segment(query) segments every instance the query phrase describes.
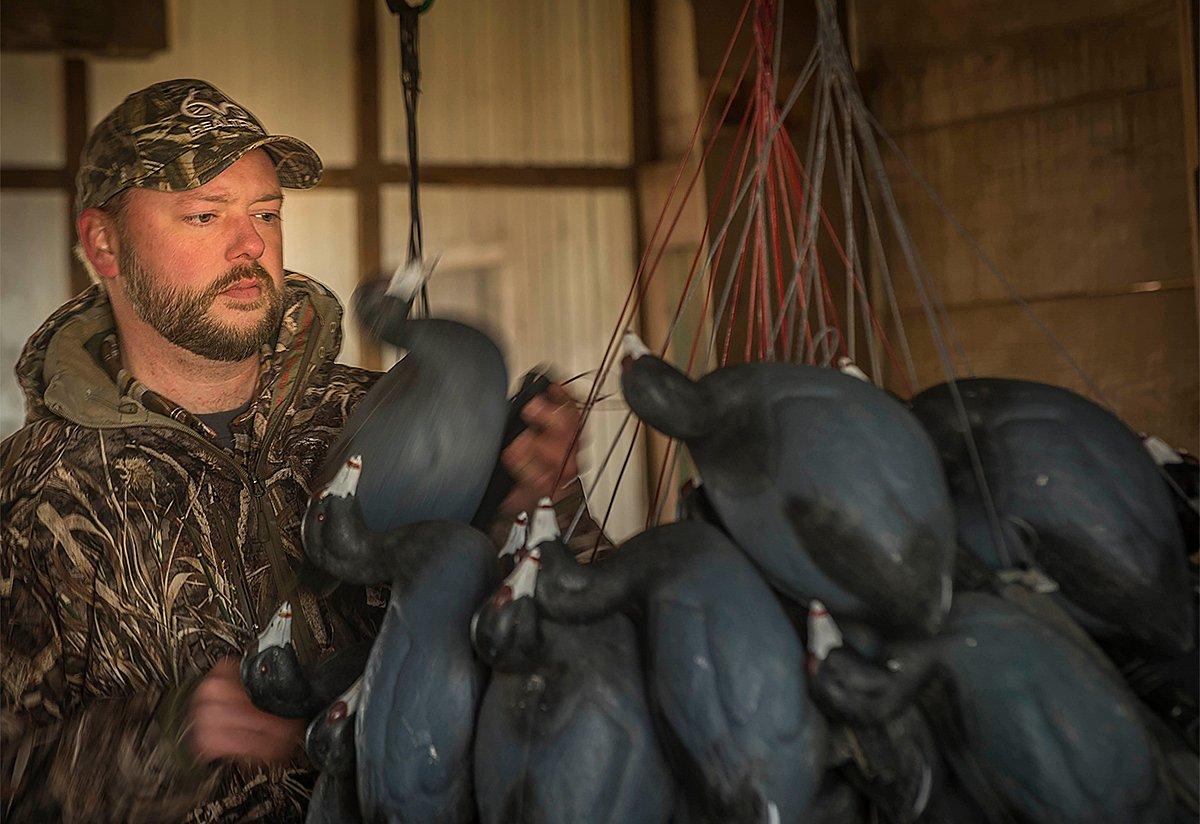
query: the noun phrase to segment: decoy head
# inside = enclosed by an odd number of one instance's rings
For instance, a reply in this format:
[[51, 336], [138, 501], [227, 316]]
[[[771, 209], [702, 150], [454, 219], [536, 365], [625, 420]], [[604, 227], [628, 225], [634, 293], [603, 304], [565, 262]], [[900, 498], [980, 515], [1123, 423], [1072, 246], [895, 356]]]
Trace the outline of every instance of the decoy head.
[[390, 277], [378, 277], [364, 283], [356, 288], [352, 300], [356, 317], [360, 325], [373, 337], [378, 339], [393, 337], [410, 313], [415, 297], [431, 275], [439, 259], [435, 258], [427, 263], [423, 260], [412, 260], [400, 265]]
[[626, 401], [632, 411], [646, 424], [670, 437], [686, 441], [702, 438], [714, 429], [719, 413], [716, 402], [702, 386], [660, 358], [653, 355], [639, 338], [633, 332], [626, 332], [623, 342], [621, 388]]
[[[479, 609], [471, 621], [471, 635], [473, 644], [481, 659], [491, 667], [504, 671], [523, 672], [532, 669], [534, 665], [533, 657], [541, 642], [536, 605], [534, 599], [541, 562], [541, 550], [527, 542], [526, 548], [519, 550], [516, 566], [492, 596]], [[543, 540], [544, 520], [536, 512], [529, 533], [529, 541]]]
[[588, 611], [583, 594], [590, 586], [589, 569], [579, 564], [570, 550], [562, 540], [555, 512], [549, 498], [542, 498], [534, 515], [527, 539], [526, 552], [536, 553], [539, 561], [537, 575], [533, 587], [536, 605], [552, 620], [569, 620], [579, 608]]
[[241, 677], [248, 693], [255, 705], [268, 712], [293, 715], [287, 708], [301, 705], [310, 692], [306, 676], [302, 669], [292, 642], [292, 612], [290, 603], [285, 601], [280, 606], [264, 630], [248, 648], [241, 661]]
[[352, 773], [355, 762], [355, 740], [354, 736], [355, 718], [361, 695], [362, 681], [361, 676], [323, 712], [313, 719], [306, 730], [305, 749], [311, 761], [322, 771], [335, 776], [347, 776]]
[[319, 568], [344, 581], [356, 584], [374, 584], [386, 578], [364, 552], [367, 531], [355, 496], [362, 468], [362, 459], [359, 454], [349, 458], [326, 486], [315, 493], [308, 506], [302, 526], [302, 539], [307, 557]]
[[810, 606], [808, 621], [807, 669], [809, 691], [815, 703], [828, 717], [850, 724], [881, 724], [896, 716], [911, 704], [920, 686], [925, 683], [930, 672], [929, 648], [913, 647], [880, 663], [870, 660], [844, 641], [841, 630], [820, 601], [814, 600]]

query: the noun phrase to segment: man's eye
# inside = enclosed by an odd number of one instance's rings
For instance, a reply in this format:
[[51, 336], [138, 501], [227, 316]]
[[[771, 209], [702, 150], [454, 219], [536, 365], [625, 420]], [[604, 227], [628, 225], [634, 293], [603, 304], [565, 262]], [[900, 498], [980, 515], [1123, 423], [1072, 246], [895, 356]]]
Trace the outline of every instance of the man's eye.
[[185, 218], [186, 221], [195, 225], [205, 225], [216, 219], [216, 215], [213, 213], [199, 213], [201, 214], [190, 215]]
[[258, 213], [258, 217], [265, 222], [269, 224], [276, 223], [282, 219], [280, 214], [270, 212]]

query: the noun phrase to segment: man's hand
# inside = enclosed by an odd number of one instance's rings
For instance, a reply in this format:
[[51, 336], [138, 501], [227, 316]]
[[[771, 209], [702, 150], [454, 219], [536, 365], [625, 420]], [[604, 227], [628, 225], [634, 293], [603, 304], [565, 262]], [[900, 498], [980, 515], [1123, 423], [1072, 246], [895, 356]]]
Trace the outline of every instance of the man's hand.
[[[544, 394], [534, 397], [521, 412], [529, 427], [513, 441], [501, 456], [503, 465], [517, 482], [500, 507], [502, 516], [511, 518], [521, 511], [532, 511], [541, 497], [557, 498], [558, 494], [578, 476], [579, 468], [577, 457], [580, 441], [572, 443], [580, 424], [581, 416], [572, 398], [560, 384], [552, 383]], [[561, 481], [558, 488], [554, 488], [555, 481], [561, 476]]]
[[306, 720], [284, 718], [264, 712], [253, 705], [240, 679], [238, 659], [227, 656], [217, 663], [193, 690], [188, 709], [188, 739], [191, 750], [200, 764], [225, 759], [264, 764], [276, 764], [288, 762], [297, 751], [306, 725]]

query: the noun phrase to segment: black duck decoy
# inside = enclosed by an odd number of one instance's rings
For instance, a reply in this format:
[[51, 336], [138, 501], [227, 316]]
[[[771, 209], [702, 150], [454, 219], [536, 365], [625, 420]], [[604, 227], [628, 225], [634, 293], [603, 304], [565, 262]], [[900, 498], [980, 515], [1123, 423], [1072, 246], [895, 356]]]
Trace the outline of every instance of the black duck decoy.
[[[516, 568], [492, 598], [481, 607], [471, 626], [477, 649], [494, 670], [483, 701], [476, 730], [475, 784], [482, 824], [653, 824], [670, 820], [674, 805], [675, 785], [658, 744], [647, 700], [635, 630], [627, 617], [617, 614], [587, 625], [567, 626], [539, 616], [531, 596], [539, 549], [524, 551]], [[541, 535], [535, 514], [532, 539]]]
[[493, 548], [488, 538], [466, 524], [447, 521], [414, 523], [383, 534], [368, 531], [356, 498], [356, 463], [351, 463], [311, 505], [304, 519], [304, 546], [311, 559], [338, 559], [332, 574], [364, 584], [390, 580], [391, 592], [386, 613], [363, 674], [355, 728], [358, 793], [364, 819], [440, 822], [470, 821], [474, 815], [470, 776], [471, 745], [474, 720], [484, 686], [484, 674], [471, 649], [468, 628], [474, 608], [494, 588], [498, 575]]
[[927, 389], [912, 399], [912, 410], [934, 439], [946, 471], [956, 509], [959, 541], [994, 570], [1004, 566], [1001, 542], [1014, 562], [1031, 562], [1057, 584], [1065, 607], [1096, 638], [1131, 637], [1165, 652], [1183, 652], [1193, 645], [1195, 627], [1189, 603], [1185, 551], [1169, 489], [1136, 434], [1109, 412], [1066, 389], [1028, 381], [981, 378], [957, 382], [998, 520], [999, 537], [994, 534], [967, 449], [964, 424], [957, 412], [948, 384]]
[[1095, 651], [1083, 648], [1087, 638], [1072, 637], [1005, 600], [984, 593], [958, 592], [945, 629], [939, 638], [921, 643], [933, 649], [939, 676], [929, 682], [941, 690], [922, 690], [921, 706], [937, 734], [948, 764], [992, 821], [1065, 824], [1155, 824], [1172, 820], [1172, 801], [1161, 774], [1161, 755], [1142, 720], [1137, 700]]
[[248, 648], [241, 661], [240, 673], [248, 694], [254, 704], [264, 711], [283, 717], [311, 719], [361, 676], [371, 648], [371, 641], [359, 642], [335, 653], [315, 666], [301, 666], [292, 639], [292, 610], [289, 602], [284, 602], [277, 610], [265, 629]]
[[401, 359], [359, 401], [313, 482], [316, 489], [327, 487], [351, 455], [368, 455], [371, 460], [362, 477], [358, 495], [367, 525], [375, 531], [387, 531], [403, 524], [436, 520], [472, 521], [498, 460], [507, 411], [507, 374], [502, 355], [490, 337], [468, 325], [445, 319], [408, 319], [412, 291], [394, 294], [376, 289], [356, 298], [361, 323], [384, 341], [402, 349]]
[[726, 536], [704, 522], [681, 522], [653, 528], [628, 540], [617, 553], [588, 565], [580, 565], [558, 539], [543, 542], [534, 595], [541, 614], [555, 621], [570, 623], [594, 621], [631, 606], [644, 616], [648, 688], [680, 767], [678, 773], [690, 791], [695, 808], [711, 819], [726, 822], [798, 821], [802, 818], [822, 778], [823, 720], [809, 702], [805, 687], [804, 651], [797, 635], [761, 575]]
[[320, 772], [310, 800], [306, 817], [306, 824], [357, 824], [361, 821], [354, 770], [355, 764], [354, 728], [362, 681], [358, 679], [310, 723], [306, 731], [305, 748], [310, 760]]
[[928, 436], [904, 406], [876, 387], [832, 369], [781, 363], [754, 363], [721, 368], [695, 381], [645, 350], [635, 336], [627, 335], [622, 388], [630, 408], [649, 426], [685, 442], [702, 478], [704, 492], [727, 532], [765, 574], [770, 584], [801, 605], [819, 597], [835, 615], [868, 621], [890, 632], [935, 633], [949, 605], [954, 553], [953, 511], [937, 455]]

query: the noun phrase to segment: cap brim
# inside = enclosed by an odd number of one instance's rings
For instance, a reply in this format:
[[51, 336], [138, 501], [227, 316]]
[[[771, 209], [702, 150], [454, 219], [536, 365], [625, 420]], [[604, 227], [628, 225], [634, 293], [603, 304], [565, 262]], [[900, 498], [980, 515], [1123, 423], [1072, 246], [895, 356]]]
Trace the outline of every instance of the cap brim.
[[316, 186], [321, 179], [323, 168], [320, 158], [309, 145], [294, 137], [278, 135], [248, 137], [230, 140], [222, 146], [223, 151], [199, 153], [193, 150], [186, 150], [166, 164], [158, 171], [134, 182], [135, 186], [163, 191], [183, 191], [196, 188], [209, 182], [250, 151], [261, 148], [270, 156], [275, 166], [280, 185], [286, 188], [305, 189]]

